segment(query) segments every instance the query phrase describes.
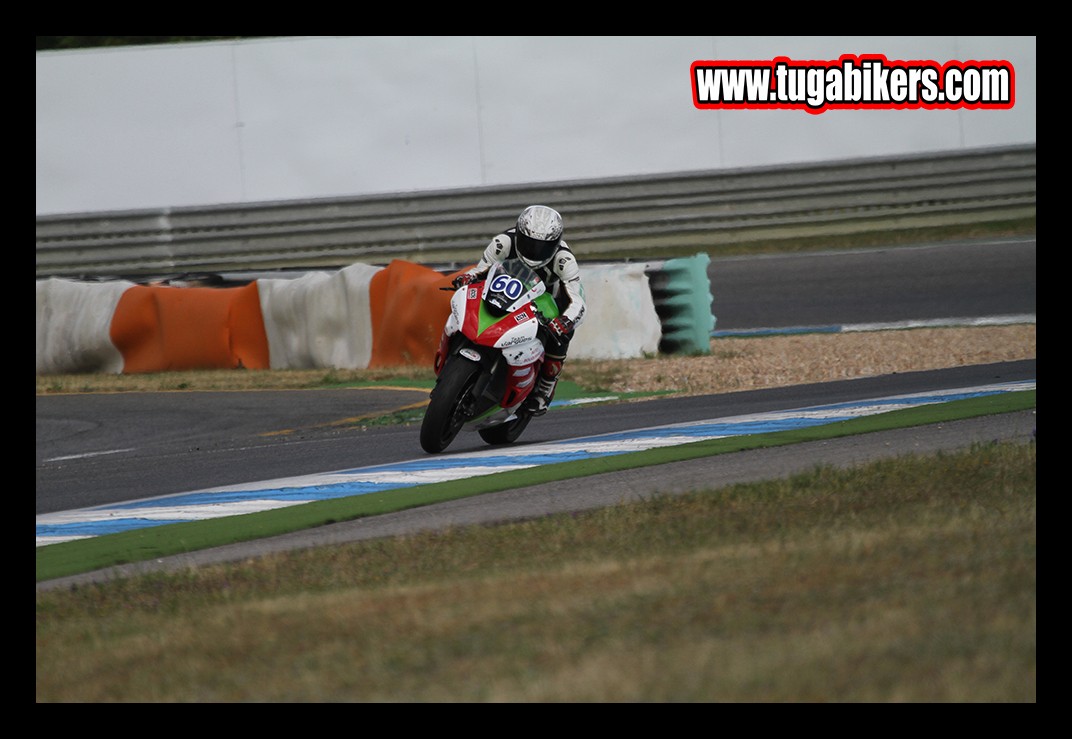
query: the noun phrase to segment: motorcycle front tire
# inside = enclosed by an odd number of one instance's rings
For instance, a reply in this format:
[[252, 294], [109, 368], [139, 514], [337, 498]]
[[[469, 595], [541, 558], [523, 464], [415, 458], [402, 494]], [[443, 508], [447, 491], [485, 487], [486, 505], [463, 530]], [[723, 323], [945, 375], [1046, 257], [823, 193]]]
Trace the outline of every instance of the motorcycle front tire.
[[446, 449], [456, 436], [467, 419], [457, 411], [459, 406], [472, 389], [480, 372], [480, 367], [468, 361], [455, 358], [443, 367], [425, 413], [420, 433], [420, 444], [427, 453], [439, 453]]

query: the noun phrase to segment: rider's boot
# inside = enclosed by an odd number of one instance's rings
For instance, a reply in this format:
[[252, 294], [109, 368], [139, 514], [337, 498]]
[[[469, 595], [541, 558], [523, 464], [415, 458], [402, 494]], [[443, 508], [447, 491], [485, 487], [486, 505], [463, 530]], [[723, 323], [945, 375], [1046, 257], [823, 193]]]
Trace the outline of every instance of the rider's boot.
[[562, 360], [549, 359], [544, 362], [536, 386], [526, 404], [527, 409], [534, 416], [540, 416], [547, 412], [549, 406], [552, 401], [562, 367]]

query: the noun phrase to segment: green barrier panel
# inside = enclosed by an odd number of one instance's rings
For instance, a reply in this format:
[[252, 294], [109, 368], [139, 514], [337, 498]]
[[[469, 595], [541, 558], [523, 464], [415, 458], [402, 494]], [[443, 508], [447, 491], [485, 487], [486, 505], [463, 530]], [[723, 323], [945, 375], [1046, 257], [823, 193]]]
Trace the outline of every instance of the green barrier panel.
[[692, 257], [667, 260], [649, 274], [649, 282], [656, 311], [660, 319], [662, 334], [659, 347], [660, 352], [666, 354], [710, 354], [710, 339], [717, 320], [712, 312], [713, 297], [707, 272], [710, 261], [709, 254], [699, 253]]

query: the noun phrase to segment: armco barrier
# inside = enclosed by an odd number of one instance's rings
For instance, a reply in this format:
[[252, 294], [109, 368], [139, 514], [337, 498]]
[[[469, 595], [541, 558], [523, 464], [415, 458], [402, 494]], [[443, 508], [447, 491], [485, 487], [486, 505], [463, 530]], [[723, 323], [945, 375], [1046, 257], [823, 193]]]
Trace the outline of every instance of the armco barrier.
[[766, 242], [935, 226], [976, 224], [1034, 216], [1036, 201], [1036, 149], [1033, 145], [759, 168], [677, 173], [649, 176], [326, 199], [42, 216], [36, 220], [36, 278], [69, 277], [142, 279], [192, 272], [222, 273], [288, 269], [337, 269], [356, 262], [385, 264], [396, 259], [425, 264], [453, 264], [472, 258], [528, 204], [543, 203], [559, 208], [566, 220], [566, 238], [585, 262], [628, 252], [658, 260], [662, 249], [673, 248], [676, 254], [718, 250], [719, 246], [757, 240]]
[[[37, 374], [104, 372], [131, 373], [202, 369], [359, 369], [408, 365], [430, 365], [449, 311], [450, 292], [441, 290], [453, 275], [397, 259], [385, 267], [356, 264], [334, 272], [308, 272], [292, 279], [265, 278], [241, 286], [216, 288], [139, 285], [128, 281], [84, 282], [55, 278], [37, 281]], [[658, 352], [662, 327], [649, 284], [648, 264], [595, 265], [585, 268], [585, 288], [589, 311], [572, 344], [570, 357], [600, 359], [640, 357]]]

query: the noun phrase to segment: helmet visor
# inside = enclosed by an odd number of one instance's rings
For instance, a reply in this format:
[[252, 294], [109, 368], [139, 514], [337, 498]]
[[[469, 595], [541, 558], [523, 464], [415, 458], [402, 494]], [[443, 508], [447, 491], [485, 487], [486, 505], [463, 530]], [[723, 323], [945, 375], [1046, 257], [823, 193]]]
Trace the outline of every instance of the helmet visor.
[[537, 263], [545, 263], [551, 259], [558, 244], [558, 240], [550, 241], [537, 240], [519, 233], [517, 235], [517, 249], [519, 254], [524, 258], [530, 262]]

